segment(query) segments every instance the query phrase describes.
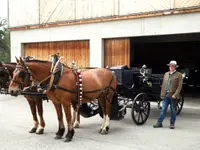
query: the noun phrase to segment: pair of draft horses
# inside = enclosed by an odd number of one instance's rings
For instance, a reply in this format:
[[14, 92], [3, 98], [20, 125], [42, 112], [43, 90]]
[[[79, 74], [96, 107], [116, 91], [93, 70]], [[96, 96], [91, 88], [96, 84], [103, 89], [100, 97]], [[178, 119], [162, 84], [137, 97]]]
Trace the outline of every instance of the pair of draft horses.
[[[107, 134], [109, 129], [110, 116], [110, 112], [113, 98], [117, 85], [117, 81], [116, 77], [112, 72], [107, 69], [103, 68], [99, 68], [87, 70], [79, 70], [65, 66], [61, 64], [62, 68], [60, 72], [59, 80], [54, 80], [55, 75], [57, 71], [58, 73], [57, 67], [52, 73], [52, 61], [32, 60], [28, 60], [24, 61], [20, 56], [20, 60], [16, 58], [17, 64], [13, 66], [15, 68], [12, 74], [12, 79], [9, 84], [9, 93], [13, 96], [18, 96], [26, 87], [30, 86], [30, 79], [37, 83], [39, 82], [45, 85], [51, 86], [45, 90], [46, 97], [51, 100], [56, 110], [59, 124], [59, 126], [55, 139], [61, 139], [65, 131], [65, 126], [63, 121], [62, 106], [64, 109], [65, 115], [67, 120], [68, 130], [64, 141], [66, 142], [71, 141], [73, 137], [75, 132], [73, 127], [78, 127], [80, 122], [80, 118], [79, 107], [81, 107], [81, 103], [85, 103], [93, 100], [98, 99], [98, 101], [103, 113], [103, 122], [100, 128], [100, 134]], [[30, 132], [35, 133], [42, 134], [45, 126], [45, 123], [43, 118], [42, 101], [43, 98], [39, 97], [31, 96], [25, 96], [31, 108], [32, 116], [33, 114], [34, 126]], [[36, 111], [36, 107], [39, 113], [40, 121], [40, 125], [38, 122]], [[32, 91], [37, 91], [37, 88], [33, 88]], [[38, 131], [36, 131], [39, 124], [40, 126]], [[71, 108], [73, 108], [73, 112], [71, 115]]]

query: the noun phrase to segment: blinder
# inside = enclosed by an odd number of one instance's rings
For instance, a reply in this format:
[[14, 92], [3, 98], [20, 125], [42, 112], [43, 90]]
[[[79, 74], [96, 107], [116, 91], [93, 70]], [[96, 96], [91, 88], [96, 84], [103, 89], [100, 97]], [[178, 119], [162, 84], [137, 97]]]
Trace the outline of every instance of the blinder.
[[25, 76], [25, 71], [20, 71], [19, 76], [22, 80], [22, 82], [24, 82]]

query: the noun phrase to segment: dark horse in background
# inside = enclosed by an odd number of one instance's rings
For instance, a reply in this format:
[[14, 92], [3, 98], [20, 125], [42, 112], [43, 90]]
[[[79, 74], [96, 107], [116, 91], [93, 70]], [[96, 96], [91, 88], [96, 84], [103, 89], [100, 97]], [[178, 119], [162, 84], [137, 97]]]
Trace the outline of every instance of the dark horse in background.
[[[23, 96], [25, 97], [30, 107], [34, 123], [34, 124], [30, 131], [28, 132], [32, 133], [43, 134], [45, 123], [43, 116], [43, 100], [47, 99], [47, 97], [43, 96], [34, 96], [27, 95]], [[10, 81], [13, 77], [13, 72], [15, 69], [17, 64], [15, 63], [6, 63], [0, 62], [0, 90], [1, 94], [8, 94], [8, 89]], [[20, 86], [25, 87], [29, 86], [30, 84], [30, 78], [24, 76], [29, 73], [27, 71], [25, 74], [21, 74], [21, 77], [24, 78], [24, 84], [21, 83]], [[29, 92], [36, 92], [37, 89], [33, 87], [34, 88], [28, 89], [26, 90]], [[39, 116], [39, 120], [38, 122], [37, 114], [37, 112]], [[38, 127], [38, 125], [39, 126], [39, 130]], [[38, 129], [38, 132], [37, 130]]]
[[[50, 88], [45, 92], [47, 96], [52, 102], [63, 106], [68, 126], [68, 131], [65, 137], [65, 142], [71, 141], [74, 135], [73, 121], [74, 116], [72, 116], [71, 111], [71, 106], [74, 105], [76, 106], [76, 111], [79, 110], [79, 106], [83, 103], [83, 104], [98, 99], [101, 108], [103, 113], [103, 122], [100, 128], [100, 134], [107, 134], [109, 129], [110, 120], [110, 116], [111, 106], [113, 102], [113, 97], [116, 91], [117, 81], [116, 76], [112, 72], [107, 69], [103, 68], [99, 68], [82, 71], [70, 68], [63, 66], [61, 74], [58, 81], [54, 83], [49, 82]], [[15, 69], [13, 77], [9, 86], [9, 93], [14, 96], [18, 96], [23, 89], [20, 85], [20, 83], [23, 83], [23, 79], [20, 74], [24, 74], [29, 71], [34, 81], [40, 82], [46, 79], [46, 78], [50, 78], [50, 82], [54, 75], [51, 71], [52, 62], [48, 61], [35, 60], [23, 61], [20, 57], [20, 61], [16, 58], [17, 62], [19, 62]]]

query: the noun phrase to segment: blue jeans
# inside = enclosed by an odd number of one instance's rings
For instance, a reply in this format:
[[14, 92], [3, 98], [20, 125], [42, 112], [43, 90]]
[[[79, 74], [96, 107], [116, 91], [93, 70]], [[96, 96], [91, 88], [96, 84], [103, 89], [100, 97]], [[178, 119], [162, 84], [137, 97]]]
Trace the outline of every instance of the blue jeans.
[[164, 98], [162, 105], [163, 103], [162, 108], [159, 119], [158, 118], [158, 123], [161, 124], [162, 124], [163, 121], [166, 115], [167, 109], [168, 109], [168, 105], [170, 105], [171, 113], [170, 125], [171, 124], [175, 124], [176, 118], [176, 113], [174, 104], [174, 100], [170, 99], [167, 95], [165, 98], [165, 100]]

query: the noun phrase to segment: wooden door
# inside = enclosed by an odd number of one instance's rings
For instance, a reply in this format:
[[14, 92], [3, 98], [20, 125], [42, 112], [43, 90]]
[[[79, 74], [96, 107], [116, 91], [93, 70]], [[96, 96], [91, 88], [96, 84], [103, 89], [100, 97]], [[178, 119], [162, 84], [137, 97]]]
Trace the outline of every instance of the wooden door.
[[104, 67], [109, 66], [124, 65], [128, 65], [126, 66], [130, 67], [130, 38], [118, 38], [114, 39], [105, 39], [104, 42]]
[[70, 41], [54, 42], [50, 42], [34, 43], [30, 43], [24, 44], [24, 56], [32, 56], [36, 58], [37, 59], [43, 60], [47, 60], [49, 59], [49, 55], [52, 55], [58, 53], [61, 55], [59, 56], [64, 56], [64, 59], [63, 57], [62, 62], [67, 63], [65, 64], [70, 65], [72, 60], [76, 60], [75, 61], [78, 67], [89, 67], [90, 65], [90, 55], [89, 44], [89, 40], [85, 40], [83, 41]]

